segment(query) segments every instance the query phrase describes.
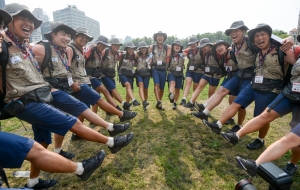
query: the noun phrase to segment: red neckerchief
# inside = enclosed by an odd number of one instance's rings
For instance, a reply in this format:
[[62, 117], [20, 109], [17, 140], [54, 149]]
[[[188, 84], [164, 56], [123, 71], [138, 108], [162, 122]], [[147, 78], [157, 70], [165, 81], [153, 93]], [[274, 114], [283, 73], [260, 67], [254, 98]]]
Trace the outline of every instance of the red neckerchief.
[[9, 37], [17, 46], [18, 47], [20, 48], [24, 59], [28, 58], [29, 56], [29, 52], [27, 50], [27, 45], [25, 41], [24, 42], [20, 42], [16, 36], [12, 34], [8, 29], [6, 32], [7, 37]]
[[61, 60], [63, 64], [66, 68], [68, 71], [68, 65], [66, 59], [67, 54], [66, 52], [66, 48], [60, 47], [56, 45], [51, 41], [49, 42], [50, 44], [54, 49], [58, 55], [59, 59]]
[[239, 47], [235, 44], [234, 46], [235, 50], [235, 54], [239, 54], [241, 49], [247, 38], [244, 36], [240, 47]]
[[271, 46], [265, 54], [262, 54], [262, 52], [260, 49], [259, 54], [259, 62], [261, 69], [263, 65], [267, 55], [276, 48], [276, 45], [275, 44], [271, 44]]

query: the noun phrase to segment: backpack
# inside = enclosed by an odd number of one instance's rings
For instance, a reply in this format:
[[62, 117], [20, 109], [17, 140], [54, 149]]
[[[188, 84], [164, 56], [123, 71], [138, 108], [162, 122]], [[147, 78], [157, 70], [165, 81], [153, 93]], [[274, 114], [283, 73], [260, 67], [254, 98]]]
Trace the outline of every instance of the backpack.
[[[246, 40], [247, 48], [249, 48], [251, 52], [255, 55], [259, 52], [258, 51], [252, 44], [247, 37]], [[235, 55], [235, 48], [233, 43], [232, 46], [232, 50], [230, 52], [231, 59], [237, 64], [237, 61]]]
[[[44, 46], [45, 48], [45, 55], [43, 61], [41, 65], [41, 73], [43, 74], [44, 69], [47, 67], [48, 67], [50, 77], [52, 78], [51, 70], [52, 71], [54, 71], [53, 63], [51, 57], [52, 59], [52, 52], [50, 44], [46, 41], [45, 41], [42, 40], [37, 43], [40, 44]], [[50, 63], [50, 64], [47, 63], [51, 62]]]
[[109, 48], [105, 48], [105, 53], [102, 58], [102, 62], [103, 60], [104, 62], [107, 57], [110, 49]]
[[6, 69], [8, 62], [9, 57], [8, 48], [9, 47], [12, 45], [11, 42], [6, 43], [8, 42], [3, 41], [2, 44], [2, 53], [0, 53], [0, 63], [2, 70], [2, 84], [3, 92], [0, 91], [0, 112], [1, 110], [0, 120], [4, 120], [9, 118], [16, 117], [13, 115], [11, 115], [4, 110], [4, 109], [7, 104], [4, 100], [6, 95]]
[[96, 47], [93, 47], [89, 56], [86, 60], [85, 64], [86, 62], [86, 64], [90, 61], [94, 61], [95, 59], [94, 55], [96, 50]]

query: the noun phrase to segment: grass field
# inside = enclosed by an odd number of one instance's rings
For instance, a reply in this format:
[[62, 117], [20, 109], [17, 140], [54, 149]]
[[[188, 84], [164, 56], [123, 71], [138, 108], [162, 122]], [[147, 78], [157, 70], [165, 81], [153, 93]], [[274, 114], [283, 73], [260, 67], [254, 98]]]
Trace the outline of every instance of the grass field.
[[[77, 156], [72, 160], [79, 161], [92, 156], [101, 149], [104, 149], [107, 155], [101, 167], [85, 182], [80, 181], [74, 174], [53, 174], [44, 172], [39, 176], [45, 179], [56, 179], [60, 182], [53, 189], [174, 189], [227, 190], [234, 189], [237, 182], [249, 176], [237, 166], [234, 157], [238, 155], [244, 157], [254, 159], [258, 157], [263, 150], [250, 151], [244, 146], [257, 136], [257, 132], [243, 138], [241, 142], [234, 147], [226, 141], [222, 137], [215, 134], [209, 129], [198, 119], [192, 116], [190, 110], [179, 105], [177, 110], [172, 110], [171, 104], [167, 97], [168, 93], [167, 86], [163, 100], [165, 111], [158, 111], [155, 107], [156, 102], [153, 91], [153, 83], [151, 79], [149, 90], [149, 100], [150, 104], [147, 111], [143, 111], [142, 106], [133, 107], [133, 110], [139, 113], [131, 122], [131, 126], [128, 131], [134, 132], [135, 138], [130, 144], [115, 155], [111, 154], [106, 146], [99, 144], [82, 140], [76, 141], [70, 141], [71, 132], [67, 133], [63, 146], [64, 150], [74, 153]], [[268, 146], [290, 130], [289, 123], [291, 116], [288, 115], [273, 122], [266, 140], [266, 146]], [[16, 118], [2, 122], [2, 130], [33, 138], [33, 136], [30, 125], [25, 123], [27, 130], [26, 132], [20, 123]], [[16, 178], [12, 177], [12, 172], [18, 170], [29, 170], [29, 162], [25, 161], [21, 169], [14, 169], [6, 170], [10, 184], [14, 187], [21, 187], [28, 181], [23, 178]], [[222, 113], [228, 105], [227, 96], [223, 101], [221, 105], [212, 111], [209, 120], [212, 121], [220, 117]], [[255, 186], [259, 189], [268, 189], [268, 184], [259, 177], [255, 177], [252, 181]], [[275, 162], [275, 164], [282, 168], [288, 160], [291, 154], [287, 153], [285, 156]], [[119, 119], [115, 116], [107, 117], [102, 110], [97, 113], [108, 121], [118, 123]], [[293, 178], [293, 189], [300, 189], [299, 171]], [[207, 87], [199, 97], [197, 101], [203, 103], [207, 98]], [[247, 110], [247, 114], [246, 121], [252, 118], [253, 112], [253, 104]], [[125, 98], [125, 89], [118, 83], [118, 90], [123, 98]], [[98, 126], [94, 129], [108, 136], [108, 132]], [[135, 97], [141, 102], [138, 93], [137, 87], [135, 85], [134, 90]], [[224, 126], [222, 130], [226, 130], [232, 126]], [[52, 144], [48, 149], [53, 150]]]

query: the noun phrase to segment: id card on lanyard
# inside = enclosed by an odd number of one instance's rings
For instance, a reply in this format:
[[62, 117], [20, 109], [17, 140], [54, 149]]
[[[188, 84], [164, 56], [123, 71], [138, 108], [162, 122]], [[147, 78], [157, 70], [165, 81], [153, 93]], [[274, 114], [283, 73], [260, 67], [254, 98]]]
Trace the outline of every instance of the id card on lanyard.
[[300, 83], [293, 83], [292, 90], [292, 92], [295, 92], [300, 93]]

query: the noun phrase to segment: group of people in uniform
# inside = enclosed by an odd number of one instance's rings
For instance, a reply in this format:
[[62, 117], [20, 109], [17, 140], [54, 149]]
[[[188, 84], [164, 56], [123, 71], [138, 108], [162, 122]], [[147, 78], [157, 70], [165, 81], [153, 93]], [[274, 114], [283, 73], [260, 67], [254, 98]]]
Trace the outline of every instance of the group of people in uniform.
[[[148, 87], [152, 76], [154, 84], [154, 93], [156, 100], [156, 109], [163, 110], [163, 98], [166, 80], [169, 84], [168, 97], [173, 109], [177, 109], [177, 104], [184, 81], [183, 97], [180, 104], [194, 111], [192, 115], [198, 118], [215, 133], [222, 136], [233, 145], [237, 144], [240, 138], [252, 132], [259, 131], [258, 137], [246, 146], [249, 150], [255, 150], [263, 147], [271, 122], [281, 116], [292, 112], [291, 131], [266, 149], [256, 161], [236, 157], [237, 162], [253, 177], [256, 173], [257, 167], [263, 163], [277, 159], [291, 149], [292, 157], [283, 170], [292, 175], [297, 171], [297, 164], [300, 158], [300, 129], [299, 110], [300, 96], [299, 59], [300, 47], [293, 44], [293, 39], [289, 38], [280, 41], [272, 36], [272, 29], [269, 25], [261, 23], [251, 30], [241, 21], [235, 21], [224, 33], [232, 38], [232, 45], [222, 40], [211, 43], [208, 38], [198, 39], [194, 35], [188, 39], [188, 47], [184, 49], [180, 40], [176, 40], [170, 45], [164, 43], [168, 35], [160, 31], [153, 35], [154, 44], [139, 43], [137, 47], [131, 42], [124, 43], [124, 51], [118, 51], [123, 44], [116, 38], [109, 39], [101, 34], [95, 41], [84, 27], [72, 28], [61, 22], [52, 23], [50, 32], [43, 34], [47, 40], [33, 45], [28, 42], [31, 33], [43, 23], [33, 15], [25, 4], [13, 3], [5, 6], [4, 10], [0, 10], [1, 70], [1, 89], [6, 105], [1, 113], [16, 117], [31, 124], [34, 134], [34, 140], [0, 131], [0, 153], [0, 166], [7, 168], [21, 167], [24, 160], [31, 161], [30, 177], [25, 187], [36, 189], [50, 188], [56, 184], [57, 180], [45, 180], [38, 178], [40, 171], [63, 173], [74, 173], [82, 180], [87, 180], [101, 164], [106, 156], [103, 149], [94, 156], [81, 162], [72, 162], [74, 155], [61, 149], [66, 131], [72, 131], [72, 140], [83, 139], [106, 144], [113, 155], [129, 144], [135, 135], [131, 132], [123, 136], [115, 136], [128, 130], [130, 123], [117, 124], [109, 123], [96, 114], [99, 107], [109, 115], [118, 115], [121, 122], [133, 119], [137, 115], [130, 106], [141, 106], [133, 92], [135, 78], [143, 108], [147, 111], [148, 101]], [[229, 95], [229, 106], [218, 121], [209, 121], [208, 117], [211, 111], [220, 104], [226, 95]], [[246, 114], [246, 108], [255, 101], [254, 118], [243, 125]], [[221, 132], [224, 124], [232, 119], [238, 113], [238, 123], [225, 132]], [[208, 83], [208, 101], [201, 103], [195, 101]], [[126, 96], [124, 100], [117, 91], [116, 74], [122, 86], [126, 88]], [[91, 129], [96, 126], [107, 128], [110, 138]], [[46, 150], [52, 142], [51, 133], [54, 133], [54, 152]], [[189, 101], [186, 100], [193, 84], [193, 92]], [[90, 128], [83, 124], [84, 118], [90, 122]], [[86, 46], [90, 42], [94, 42], [94, 46]], [[103, 94], [106, 100], [101, 97], [99, 93]], [[300, 42], [300, 35], [296, 38]], [[121, 104], [122, 108], [117, 103]]]

